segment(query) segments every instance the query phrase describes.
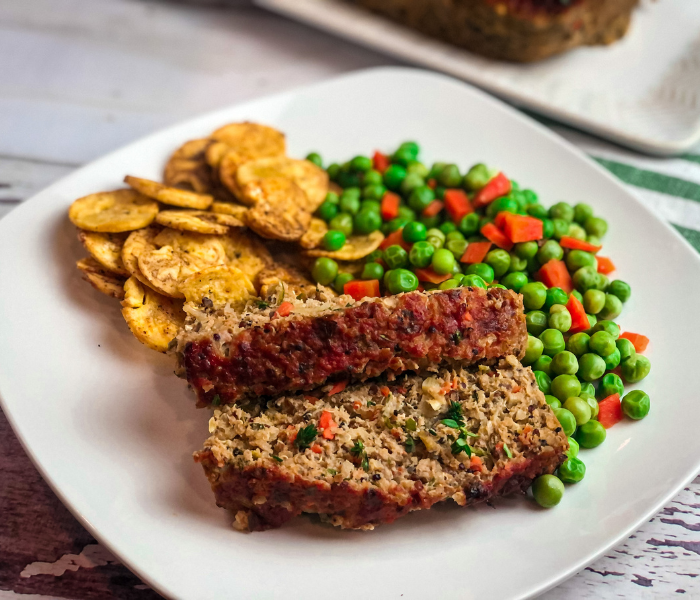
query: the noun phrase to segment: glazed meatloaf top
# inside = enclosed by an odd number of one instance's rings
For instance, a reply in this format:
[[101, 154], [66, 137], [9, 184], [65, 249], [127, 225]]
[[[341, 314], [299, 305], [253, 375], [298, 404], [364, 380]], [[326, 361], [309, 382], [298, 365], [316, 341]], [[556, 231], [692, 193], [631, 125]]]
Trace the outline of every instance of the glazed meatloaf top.
[[237, 528], [260, 529], [277, 526], [300, 512], [313, 512], [337, 526], [366, 529], [449, 498], [462, 505], [525, 488], [535, 476], [552, 471], [563, 461], [569, 443], [560, 425], [537, 386], [532, 372], [511, 355], [495, 366], [482, 365], [468, 369], [444, 369], [428, 377], [406, 374], [392, 381], [382, 380], [355, 384], [336, 394], [328, 386], [311, 394], [286, 395], [269, 401], [264, 407], [259, 404], [229, 406], [214, 411], [209, 427], [211, 435], [195, 458], [203, 464], [219, 505], [235, 512]]
[[178, 340], [178, 352], [181, 368], [196, 393], [199, 405], [232, 403], [248, 396], [276, 395], [284, 392], [313, 389], [328, 382], [363, 380], [385, 373], [397, 374], [407, 370], [435, 369], [439, 365], [493, 361], [508, 354], [523, 355], [528, 342], [521, 296], [507, 289], [456, 288], [451, 290], [428, 292], [412, 292], [384, 298], [368, 298], [356, 303], [346, 295], [327, 302], [295, 302], [281, 317], [275, 307], [251, 308], [242, 314], [202, 312], [187, 323]]

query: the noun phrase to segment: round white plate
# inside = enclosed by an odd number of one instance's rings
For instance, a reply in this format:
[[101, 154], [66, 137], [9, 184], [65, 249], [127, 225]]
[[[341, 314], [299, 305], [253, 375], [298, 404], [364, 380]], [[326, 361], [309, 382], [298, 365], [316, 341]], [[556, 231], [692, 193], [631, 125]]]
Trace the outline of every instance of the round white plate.
[[[0, 223], [0, 389], [4, 411], [34, 462], [59, 496], [91, 532], [155, 589], [172, 598], [308, 598], [322, 593], [355, 600], [362, 597], [497, 599], [530, 597], [578, 571], [654, 513], [694, 475], [700, 465], [700, 412], [696, 340], [700, 325], [695, 305], [700, 295], [700, 259], [681, 237], [662, 223], [603, 170], [541, 126], [481, 92], [446, 77], [413, 70], [391, 68], [366, 71], [312, 87], [207, 115], [148, 137], [83, 168], [22, 205]], [[250, 119], [277, 126], [288, 135], [290, 154], [300, 156], [317, 149], [327, 161], [394, 147], [406, 138], [420, 141], [425, 161], [448, 159], [464, 168], [478, 160], [498, 166], [524, 186], [535, 189], [546, 205], [562, 199], [591, 203], [611, 223], [603, 254], [611, 257], [634, 292], [620, 320], [624, 329], [646, 333], [651, 339], [652, 375], [642, 384], [653, 400], [650, 416], [639, 423], [622, 422], [609, 431], [605, 445], [581, 454], [589, 469], [585, 481], [569, 488], [557, 509], [543, 511], [524, 499], [499, 500], [493, 508], [460, 509], [451, 504], [411, 515], [373, 532], [338, 531], [305, 516], [276, 531], [244, 535], [230, 528], [231, 516], [216, 507], [206, 479], [190, 457], [207, 436], [208, 412], [195, 409], [193, 396], [172, 373], [172, 361], [143, 347], [129, 333], [115, 301], [99, 295], [81, 280], [73, 264], [82, 254], [66, 210], [75, 197], [120, 186], [124, 174], [157, 178], [169, 153], [187, 139], [203, 136], [226, 121]]]

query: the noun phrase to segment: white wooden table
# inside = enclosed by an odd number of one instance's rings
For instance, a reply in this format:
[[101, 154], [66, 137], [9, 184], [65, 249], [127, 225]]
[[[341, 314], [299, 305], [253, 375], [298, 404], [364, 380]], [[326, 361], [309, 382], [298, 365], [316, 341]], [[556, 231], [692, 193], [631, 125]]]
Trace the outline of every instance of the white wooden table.
[[[394, 63], [390, 59], [250, 7], [244, 2], [231, 2], [226, 8], [120, 0], [5, 0], [0, 3], [0, 218], [23, 200], [84, 163], [156, 129], [195, 114], [357, 69]], [[151, 598], [155, 595], [84, 532], [43, 483], [23, 455], [0, 412], [0, 599], [26, 600], [55, 598]], [[542, 597], [548, 599], [668, 598], [683, 595], [700, 598], [700, 477], [636, 534], [579, 574]], [[615, 150], [579, 134], [564, 132], [582, 146], [614, 154]], [[38, 518], [43, 532], [52, 540], [43, 540], [36, 526]], [[27, 493], [31, 510], [19, 506]]]

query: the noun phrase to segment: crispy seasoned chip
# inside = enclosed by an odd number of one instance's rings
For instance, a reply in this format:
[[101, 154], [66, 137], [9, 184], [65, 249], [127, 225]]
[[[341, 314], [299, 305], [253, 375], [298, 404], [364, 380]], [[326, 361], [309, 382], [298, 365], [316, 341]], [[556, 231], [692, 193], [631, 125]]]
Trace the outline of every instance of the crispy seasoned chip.
[[78, 239], [94, 259], [104, 268], [116, 274], [126, 277], [131, 275], [122, 262], [121, 253], [125, 241], [129, 234], [125, 232], [121, 233], [103, 233], [91, 232], [80, 229], [78, 231]]
[[213, 171], [217, 171], [224, 157], [231, 149], [225, 142], [213, 141], [206, 151], [205, 156], [206, 163], [212, 168]]
[[305, 160], [292, 159], [284, 156], [263, 158], [246, 162], [237, 169], [235, 179], [235, 189], [230, 190], [245, 204], [249, 203], [251, 199], [246, 199], [241, 195], [241, 191], [248, 182], [275, 177], [283, 177], [291, 179], [304, 191], [307, 199], [306, 209], [312, 213], [317, 209], [324, 200], [328, 190], [329, 178], [325, 171], [309, 161]]
[[308, 228], [312, 216], [306, 209], [306, 199], [303, 191], [292, 180], [285, 178], [269, 178], [247, 183], [242, 190], [242, 195], [253, 201], [253, 206], [248, 210], [246, 222], [249, 228], [265, 238], [291, 242], [299, 240]]
[[377, 249], [385, 237], [380, 231], [376, 231], [368, 235], [356, 236], [350, 236], [343, 247], [336, 251], [329, 251], [322, 249], [317, 249], [307, 250], [306, 254], [311, 257], [317, 257], [324, 256], [339, 260], [349, 261], [361, 259]]
[[198, 305], [204, 305], [208, 307], [220, 308], [228, 304], [234, 307], [245, 305], [246, 301], [256, 294], [255, 289], [247, 275], [238, 268], [229, 266], [214, 266], [195, 273], [183, 281], [180, 288], [184, 294], [186, 301]]
[[258, 274], [262, 269], [272, 263], [272, 258], [268, 250], [259, 238], [253, 234], [247, 231], [237, 229], [231, 231], [228, 236], [223, 236], [219, 238], [224, 247], [228, 264], [238, 268], [246, 274], [251, 281], [255, 281]]
[[299, 241], [300, 247], [307, 249], [312, 249], [317, 247], [320, 245], [323, 238], [328, 231], [328, 228], [326, 222], [318, 218], [312, 218], [307, 230]]
[[245, 224], [247, 216], [248, 208], [244, 206], [230, 202], [222, 202], [216, 201], [211, 205], [210, 210], [215, 213], [229, 215], [235, 217]]
[[184, 231], [188, 231], [206, 234], [215, 234], [222, 235], [227, 233], [229, 227], [244, 227], [245, 225], [242, 221], [232, 216], [224, 214], [201, 211], [185, 210], [167, 210], [159, 213], [155, 221], [164, 226]]
[[132, 232], [126, 239], [122, 248], [121, 255], [123, 265], [130, 275], [134, 277], [146, 285], [150, 285], [147, 278], [142, 274], [138, 265], [138, 256], [144, 252], [157, 249], [154, 241], [161, 229], [155, 225], [150, 227]]
[[209, 208], [214, 199], [211, 195], [198, 193], [164, 185], [154, 181], [127, 175], [124, 180], [128, 185], [145, 196], [155, 199], [162, 203], [185, 208], [198, 209], [203, 210]]
[[116, 191], [95, 193], [75, 200], [69, 210], [69, 218], [78, 227], [89, 231], [115, 233], [135, 230], [148, 226], [155, 218], [158, 212], [158, 203], [131, 189], [121, 189]]
[[206, 150], [213, 142], [209, 139], [195, 139], [187, 142], [175, 151], [166, 164], [164, 171], [164, 183], [169, 186], [178, 187], [200, 193], [208, 193], [212, 190], [211, 170], [205, 159]]
[[287, 289], [296, 296], [309, 297], [314, 296], [316, 292], [316, 285], [304, 276], [302, 272], [292, 267], [278, 263], [274, 263], [260, 271], [257, 278], [257, 285], [260, 289], [260, 297], [267, 301], [276, 291], [277, 286], [283, 281], [287, 285]]
[[77, 261], [76, 265], [81, 272], [83, 279], [92, 285], [95, 289], [104, 294], [119, 299], [124, 298], [124, 290], [123, 288], [126, 278], [107, 270], [91, 256]]
[[225, 144], [233, 151], [240, 155], [242, 161], [257, 158], [284, 155], [286, 151], [285, 137], [283, 133], [271, 127], [249, 122], [232, 123], [219, 128], [210, 135], [212, 139]]
[[130, 329], [136, 338], [148, 347], [160, 352], [166, 352], [170, 343], [184, 323], [185, 314], [182, 308], [182, 302], [163, 296], [143, 285], [135, 278], [131, 276], [124, 285], [124, 298], [122, 302], [122, 314]]

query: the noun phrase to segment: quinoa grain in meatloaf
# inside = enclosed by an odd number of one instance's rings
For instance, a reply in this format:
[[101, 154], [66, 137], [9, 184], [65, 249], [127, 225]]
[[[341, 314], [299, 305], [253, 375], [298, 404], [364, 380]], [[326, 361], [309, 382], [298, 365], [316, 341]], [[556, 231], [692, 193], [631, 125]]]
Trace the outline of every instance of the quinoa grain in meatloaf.
[[285, 294], [285, 301], [293, 301], [291, 311], [280, 317], [274, 307], [259, 308], [253, 304], [243, 315], [228, 311], [199, 311], [189, 319], [178, 337], [178, 354], [181, 370], [197, 394], [198, 406], [228, 404], [250, 397], [314, 389], [322, 385], [339, 381], [362, 381], [385, 373], [390, 377], [406, 371], [495, 361], [509, 354], [523, 355], [528, 342], [521, 296], [510, 290], [494, 288], [488, 290], [462, 287], [443, 291], [413, 292], [382, 298], [367, 298], [356, 303], [347, 295], [321, 302], [309, 298], [304, 302], [294, 300], [292, 294]]
[[261, 530], [278, 526], [302, 512], [318, 513], [322, 519], [342, 528], [367, 529], [450, 498], [462, 506], [516, 491], [525, 491], [533, 479], [543, 473], [552, 473], [564, 459], [569, 442], [536, 384], [533, 374], [510, 355], [495, 368], [482, 365], [468, 370], [443, 369], [428, 378], [406, 374], [390, 382], [379, 380], [354, 385], [330, 396], [327, 388], [313, 394], [284, 396], [259, 405], [225, 407], [215, 411], [210, 423], [211, 436], [194, 458], [203, 465], [219, 506], [234, 512], [236, 529]]

